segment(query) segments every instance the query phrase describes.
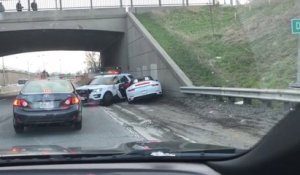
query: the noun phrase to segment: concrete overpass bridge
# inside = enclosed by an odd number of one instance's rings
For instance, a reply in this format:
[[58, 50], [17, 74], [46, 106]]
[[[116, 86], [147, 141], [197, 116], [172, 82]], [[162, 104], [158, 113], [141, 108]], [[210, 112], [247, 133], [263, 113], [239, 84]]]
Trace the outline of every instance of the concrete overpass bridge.
[[0, 39], [1, 43], [0, 52], [0, 56], [35, 51], [58, 50], [74, 50], [101, 51], [103, 66], [121, 66], [124, 71], [129, 72], [136, 76], [150, 75], [162, 82], [163, 87], [166, 93], [172, 95], [179, 95], [179, 86], [191, 85], [191, 82], [180, 69], [140, 23], [132, 13], [128, 12], [123, 8], [113, 8], [111, 9], [88, 9], [76, 10], [54, 11], [28, 12], [16, 13], [0, 13]]

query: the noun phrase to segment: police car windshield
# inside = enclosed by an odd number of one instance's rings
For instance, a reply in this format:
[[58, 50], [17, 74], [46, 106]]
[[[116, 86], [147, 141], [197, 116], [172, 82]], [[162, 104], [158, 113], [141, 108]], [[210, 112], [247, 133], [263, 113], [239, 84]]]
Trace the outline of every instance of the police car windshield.
[[116, 82], [113, 81], [116, 80], [116, 77], [110, 76], [106, 77], [102, 76], [104, 77], [98, 77], [93, 79], [89, 84], [90, 85], [112, 85]]
[[22, 85], [26, 84], [27, 80], [18, 80], [18, 84]]

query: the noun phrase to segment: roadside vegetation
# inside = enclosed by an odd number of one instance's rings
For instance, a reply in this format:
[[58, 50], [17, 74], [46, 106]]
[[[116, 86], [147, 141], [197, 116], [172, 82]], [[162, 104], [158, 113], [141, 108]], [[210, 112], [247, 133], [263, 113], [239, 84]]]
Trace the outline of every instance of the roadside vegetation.
[[151, 13], [137, 14], [138, 18], [161, 45], [194, 83], [195, 85], [208, 86], [238, 87], [265, 88], [287, 88], [289, 84], [296, 80], [297, 36], [291, 34], [290, 20], [299, 16], [299, 0], [271, 0], [270, 2], [265, 0], [256, 0], [255, 2], [244, 6], [232, 7], [217, 6], [211, 7], [207, 6], [157, 11]]

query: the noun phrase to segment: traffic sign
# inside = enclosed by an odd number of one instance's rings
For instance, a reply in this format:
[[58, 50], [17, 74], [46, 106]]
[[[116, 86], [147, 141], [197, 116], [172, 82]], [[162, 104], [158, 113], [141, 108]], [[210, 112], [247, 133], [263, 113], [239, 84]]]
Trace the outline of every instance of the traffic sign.
[[292, 34], [300, 34], [300, 19], [293, 19], [292, 18], [291, 23]]

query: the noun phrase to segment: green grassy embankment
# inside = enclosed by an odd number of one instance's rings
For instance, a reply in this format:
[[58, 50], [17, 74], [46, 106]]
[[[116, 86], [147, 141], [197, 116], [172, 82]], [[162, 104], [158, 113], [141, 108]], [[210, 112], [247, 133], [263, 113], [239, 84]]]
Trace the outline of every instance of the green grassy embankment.
[[154, 37], [187, 75], [191, 79], [195, 85], [233, 87], [280, 88], [285, 88], [296, 79], [297, 37], [291, 34], [290, 27], [290, 20], [298, 15], [299, 7], [297, 0], [287, 0], [283, 2], [280, 0], [273, 0], [271, 4], [268, 4], [263, 1], [250, 6], [228, 7], [209, 7], [205, 6], [168, 10], [152, 13], [136, 14], [138, 18]]

